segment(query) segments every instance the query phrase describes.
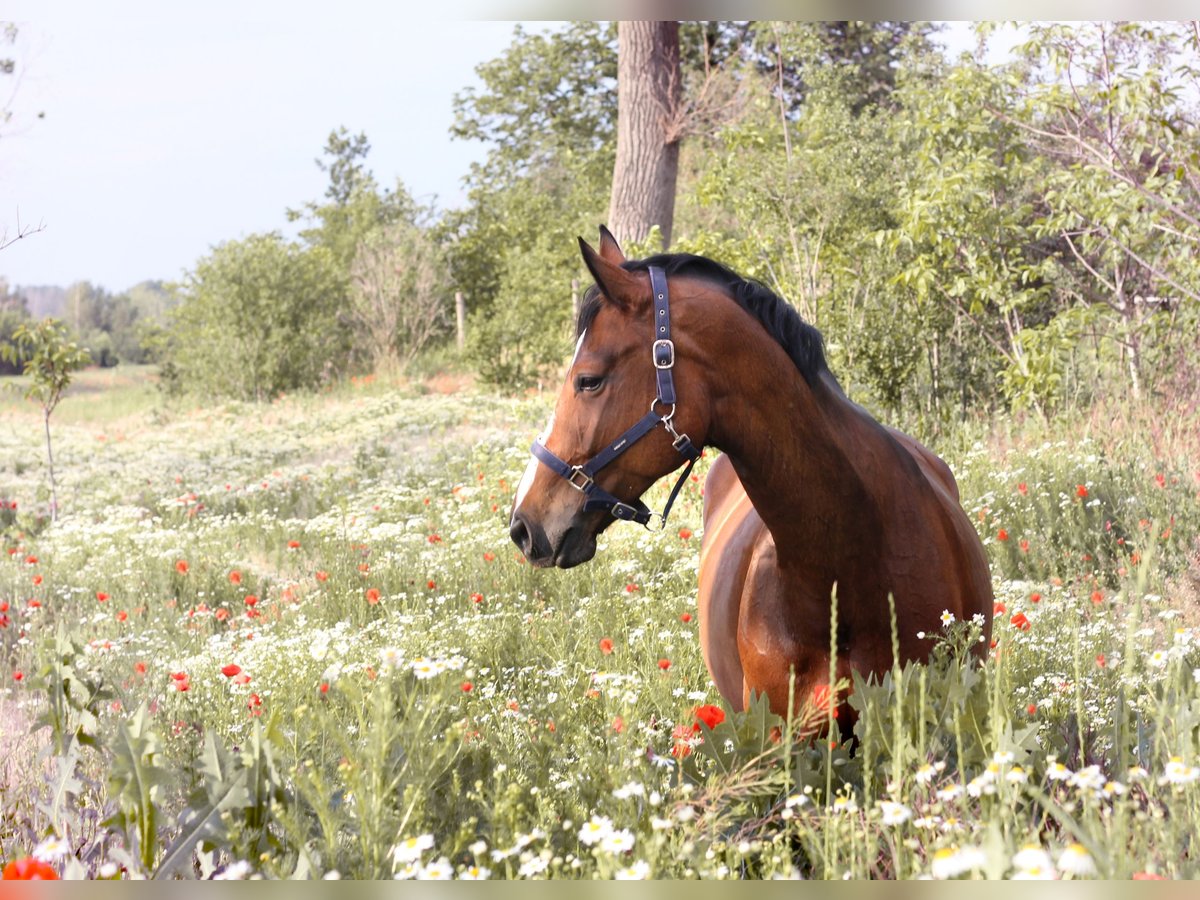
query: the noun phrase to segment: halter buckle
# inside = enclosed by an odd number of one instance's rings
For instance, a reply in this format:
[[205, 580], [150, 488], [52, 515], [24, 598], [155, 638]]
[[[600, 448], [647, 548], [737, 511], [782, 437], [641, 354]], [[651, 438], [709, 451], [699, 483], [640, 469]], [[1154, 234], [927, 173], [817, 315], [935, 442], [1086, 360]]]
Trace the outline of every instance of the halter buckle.
[[[661, 339], [653, 342], [652, 349], [652, 357], [655, 368], [660, 370], [673, 368], [675, 360], [675, 351], [673, 341], [669, 339]], [[660, 361], [660, 348], [666, 351], [666, 355], [661, 363]]]
[[[585, 473], [580, 466], [575, 466], [571, 468], [570, 474], [566, 476], [566, 480], [574, 487], [581, 492], [586, 494], [590, 489], [594, 483], [594, 479]], [[582, 480], [577, 481], [577, 477]]]
[[638, 511], [634, 506], [621, 502], [616, 502], [611, 507], [610, 512], [613, 517], [623, 521], [635, 521]]

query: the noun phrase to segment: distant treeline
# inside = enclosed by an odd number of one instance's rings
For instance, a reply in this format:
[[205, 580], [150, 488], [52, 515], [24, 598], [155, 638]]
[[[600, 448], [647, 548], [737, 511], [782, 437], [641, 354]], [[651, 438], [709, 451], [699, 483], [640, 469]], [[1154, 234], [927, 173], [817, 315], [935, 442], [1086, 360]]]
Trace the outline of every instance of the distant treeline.
[[[63, 320], [81, 345], [87, 347], [94, 363], [103, 367], [115, 366], [119, 363], [138, 364], [154, 361], [155, 348], [161, 346], [168, 312], [175, 304], [172, 295], [161, 281], [145, 281], [120, 294], [112, 294], [87, 282], [79, 282], [67, 288], [47, 286], [13, 288], [0, 278], [0, 343], [8, 342], [15, 329], [25, 322], [50, 316]], [[20, 370], [20, 364], [0, 361], [0, 374], [14, 374]]]
[[[982, 53], [949, 57], [929, 23], [684, 22], [679, 29], [681, 100], [663, 121], [680, 148], [671, 248], [710, 256], [769, 286], [823, 332], [831, 366], [852, 396], [919, 429], [998, 410], [1079, 408], [1105, 397], [1179, 396], [1200, 382], [1200, 27], [1188, 23], [1024, 24], [1009, 62], [996, 66]], [[478, 69], [481, 85], [456, 95], [454, 137], [484, 142], [489, 154], [466, 176], [467, 204], [446, 212], [415, 202], [403, 184], [380, 185], [367, 167], [367, 135], [333, 131], [317, 164], [329, 177], [324, 196], [287, 212], [302, 228], [294, 241], [272, 232], [219, 244], [167, 293], [153, 285], [153, 313], [136, 291], [112, 297], [85, 285], [73, 287], [62, 313], [97, 359], [157, 360], [167, 389], [260, 399], [367, 371], [425, 372], [458, 366], [507, 391], [547, 382], [570, 354], [573, 283], [590, 283], [575, 248], [576, 235], [594, 236], [609, 212], [618, 116], [616, 25], [588, 22], [532, 34], [517, 28], [510, 48]], [[466, 348], [458, 353], [452, 331], [455, 292], [466, 296]], [[625, 251], [633, 257], [664, 249], [653, 234]]]

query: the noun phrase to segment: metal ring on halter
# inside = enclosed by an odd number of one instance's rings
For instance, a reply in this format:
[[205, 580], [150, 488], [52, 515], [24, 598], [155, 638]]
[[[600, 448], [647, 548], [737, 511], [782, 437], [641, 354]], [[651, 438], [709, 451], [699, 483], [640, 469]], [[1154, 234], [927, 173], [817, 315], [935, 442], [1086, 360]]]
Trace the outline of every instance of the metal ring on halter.
[[[661, 419], [665, 423], [670, 422], [674, 417], [676, 409], [676, 404], [672, 403], [670, 406], [670, 412], [664, 415], [660, 414]], [[656, 412], [655, 407], [661, 402], [659, 398], [655, 397], [652, 401], [649, 408], [652, 413]]]
[[[648, 520], [642, 525], [646, 530], [652, 533], [660, 533], [665, 531], [666, 524], [666, 519], [661, 513], [650, 511]], [[660, 522], [658, 527], [652, 527], [651, 523], [656, 519]]]

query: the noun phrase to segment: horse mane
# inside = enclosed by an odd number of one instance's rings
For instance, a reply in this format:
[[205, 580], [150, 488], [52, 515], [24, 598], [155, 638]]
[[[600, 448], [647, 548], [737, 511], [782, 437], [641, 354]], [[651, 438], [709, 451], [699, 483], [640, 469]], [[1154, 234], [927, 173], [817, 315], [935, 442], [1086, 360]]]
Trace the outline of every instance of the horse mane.
[[[815, 327], [805, 321], [793, 307], [760, 282], [745, 278], [723, 265], [705, 257], [683, 253], [655, 255], [644, 259], [627, 261], [621, 266], [630, 271], [645, 271], [652, 266], [661, 267], [667, 275], [684, 275], [709, 280], [722, 289], [746, 311], [762, 324], [772, 338], [785, 350], [807, 382], [812, 385], [828, 368], [824, 352], [822, 335]], [[577, 323], [577, 338], [590, 325], [599, 311], [604, 296], [594, 284], [584, 295]]]

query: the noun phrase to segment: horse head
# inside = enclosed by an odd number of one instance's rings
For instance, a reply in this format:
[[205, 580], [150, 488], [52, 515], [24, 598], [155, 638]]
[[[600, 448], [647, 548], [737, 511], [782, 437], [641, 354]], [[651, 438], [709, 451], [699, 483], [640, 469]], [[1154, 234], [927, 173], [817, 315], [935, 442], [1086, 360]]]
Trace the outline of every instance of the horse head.
[[533, 566], [569, 568], [587, 561], [595, 554], [597, 537], [616, 518], [647, 523], [651, 515], [639, 498], [659, 478], [698, 456], [707, 428], [699, 368], [688, 351], [691, 342], [681, 329], [671, 341], [670, 316], [684, 305], [669, 306], [671, 298], [662, 272], [626, 260], [612, 234], [602, 227], [599, 252], [580, 238], [581, 253], [596, 285], [586, 295], [578, 320], [576, 349], [549, 422], [533, 447], [534, 457], [519, 484], [511, 517], [511, 537]]

